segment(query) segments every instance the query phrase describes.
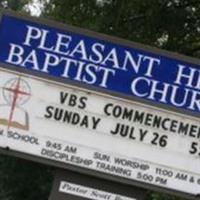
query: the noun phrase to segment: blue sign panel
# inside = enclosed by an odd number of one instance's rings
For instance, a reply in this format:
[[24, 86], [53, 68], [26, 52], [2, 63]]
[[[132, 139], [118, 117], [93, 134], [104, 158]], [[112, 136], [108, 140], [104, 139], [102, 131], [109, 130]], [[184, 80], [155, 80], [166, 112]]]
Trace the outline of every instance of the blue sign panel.
[[196, 64], [184, 61], [151, 51], [139, 48], [132, 47], [102, 39], [99, 37], [92, 37], [85, 34], [74, 32], [70, 30], [64, 30], [40, 23], [35, 22], [18, 17], [14, 17], [9, 15], [3, 15], [1, 20], [0, 29], [0, 62], [2, 63], [16, 66], [22, 69], [25, 69], [43, 74], [47, 74], [50, 76], [81, 83], [83, 85], [91, 85], [97, 88], [103, 88], [105, 91], [118, 93], [124, 96], [132, 96], [147, 100], [156, 105], [161, 104], [178, 108], [198, 113], [200, 112], [200, 67]]

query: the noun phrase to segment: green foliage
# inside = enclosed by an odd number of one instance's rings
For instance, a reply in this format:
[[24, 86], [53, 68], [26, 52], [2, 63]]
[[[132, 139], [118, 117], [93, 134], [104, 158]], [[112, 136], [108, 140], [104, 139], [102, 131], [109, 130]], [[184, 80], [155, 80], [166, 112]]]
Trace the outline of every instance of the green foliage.
[[155, 46], [169, 50], [193, 56], [200, 57], [200, 4], [199, 0], [122, 0], [103, 0], [99, 1], [95, 0], [49, 0], [51, 1], [46, 1], [43, 15], [48, 16], [59, 21], [100, 32], [142, 43]]
[[16, 11], [22, 11], [25, 5], [26, 5], [32, 1], [33, 0], [0, 0], [0, 7], [6, 9], [8, 8], [9, 9]]
[[47, 200], [50, 192], [50, 188], [52, 187], [52, 183], [53, 179], [52, 170], [46, 166], [15, 158], [13, 158], [1, 155], [0, 160], [0, 199], [3, 200]]
[[156, 193], [151, 193], [147, 200], [185, 200], [183, 198], [179, 198], [171, 195], [162, 194]]

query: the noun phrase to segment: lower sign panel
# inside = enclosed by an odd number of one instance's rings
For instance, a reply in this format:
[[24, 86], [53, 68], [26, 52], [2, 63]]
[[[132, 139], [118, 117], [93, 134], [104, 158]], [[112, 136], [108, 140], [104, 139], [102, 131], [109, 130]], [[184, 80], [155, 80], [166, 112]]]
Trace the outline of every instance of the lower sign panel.
[[53, 187], [49, 200], [62, 200], [66, 199], [77, 200], [83, 199], [104, 200], [143, 200], [145, 197], [147, 192], [144, 190], [136, 187], [130, 186], [125, 185], [110, 181], [92, 177], [69, 171], [57, 170], [56, 173]]
[[0, 147], [5, 148], [9, 148], [15, 151], [42, 158], [48, 159], [54, 161], [73, 165], [90, 170], [128, 179], [186, 193], [196, 195], [200, 193], [200, 144], [199, 140], [200, 136], [200, 131], [199, 120], [186, 117], [182, 115], [158, 109], [133, 102], [132, 103], [97, 94], [92, 94], [87, 91], [82, 91], [77, 88], [67, 87], [43, 80], [37, 79], [31, 76], [13, 73], [2, 69], [0, 72]]
[[77, 184], [72, 183], [70, 182], [62, 181], [60, 182], [59, 191], [61, 193], [68, 194], [80, 197], [87, 199], [99, 200], [106, 199], [109, 197], [110, 200], [122, 199], [127, 200], [136, 200], [135, 198], [131, 198], [124, 196], [118, 195], [113, 193], [102, 191], [104, 190], [98, 190], [94, 188], [91, 188], [87, 187]]

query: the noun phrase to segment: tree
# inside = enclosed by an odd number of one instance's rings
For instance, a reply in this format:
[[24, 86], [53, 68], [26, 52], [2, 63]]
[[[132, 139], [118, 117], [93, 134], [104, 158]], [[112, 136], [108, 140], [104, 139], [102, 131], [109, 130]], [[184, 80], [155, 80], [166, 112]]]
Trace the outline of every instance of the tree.
[[24, 10], [25, 12], [24, 7], [25, 6], [33, 0], [0, 0], [0, 7], [4, 9], [10, 9], [16, 11], [20, 11]]
[[43, 16], [47, 16], [59, 21], [100, 32], [141, 43], [146, 44], [196, 57], [200, 57], [200, 39], [199, 35], [200, 31], [200, 4], [198, 0], [131, 0], [133, 1], [125, 0], [100, 0], [102, 1], [94, 0], [51, 0], [46, 2], [44, 8]]
[[49, 192], [52, 185], [52, 177], [53, 179], [52, 171], [49, 167], [34, 163], [24, 160], [1, 155], [0, 162], [0, 199], [4, 200], [43, 200], [48, 199]]

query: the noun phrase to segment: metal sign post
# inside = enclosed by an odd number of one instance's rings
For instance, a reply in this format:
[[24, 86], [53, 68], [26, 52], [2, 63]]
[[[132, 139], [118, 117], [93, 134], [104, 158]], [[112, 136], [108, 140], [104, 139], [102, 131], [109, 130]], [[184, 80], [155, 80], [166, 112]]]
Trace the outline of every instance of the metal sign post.
[[144, 200], [147, 193], [147, 191], [143, 189], [136, 187], [106, 180], [85, 175], [66, 170], [57, 169], [56, 172], [53, 186], [49, 200], [68, 200], [66, 199], [75, 200], [82, 200], [86, 199], [99, 200]]

